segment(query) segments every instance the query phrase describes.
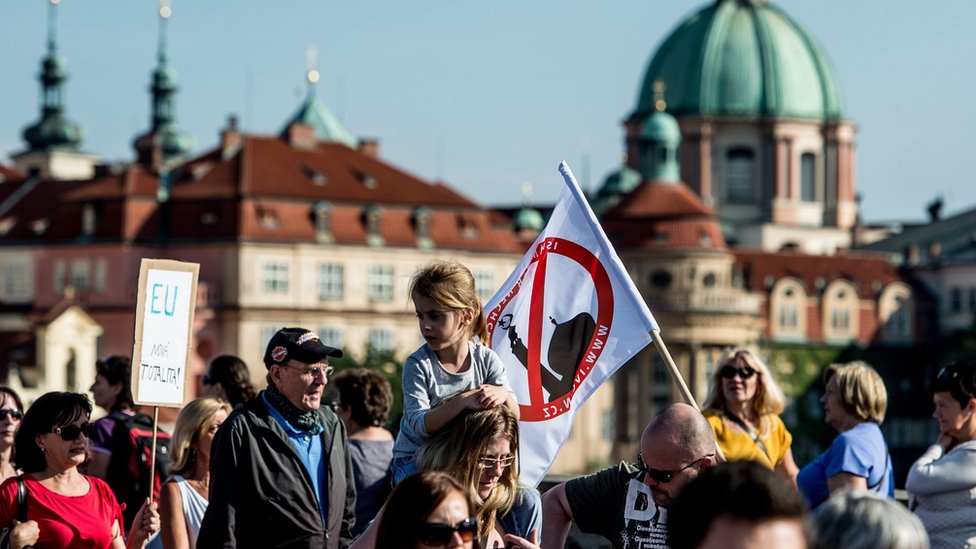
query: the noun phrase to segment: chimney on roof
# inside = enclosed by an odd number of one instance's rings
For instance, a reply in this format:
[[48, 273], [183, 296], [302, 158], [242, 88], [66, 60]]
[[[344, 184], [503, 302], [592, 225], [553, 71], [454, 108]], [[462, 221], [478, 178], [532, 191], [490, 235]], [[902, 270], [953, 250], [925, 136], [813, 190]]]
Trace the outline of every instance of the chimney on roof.
[[220, 140], [222, 157], [227, 158], [233, 155], [240, 148], [242, 140], [238, 127], [238, 121], [236, 115], [228, 115], [227, 124], [226, 128], [221, 131]]
[[286, 132], [288, 144], [292, 147], [298, 149], [314, 149], [317, 143], [315, 130], [312, 126], [296, 122], [294, 122], [287, 127]]
[[373, 158], [379, 158], [379, 140], [374, 138], [361, 138], [358, 143], [357, 150], [364, 155]]
[[933, 201], [928, 204], [927, 209], [930, 218], [930, 222], [935, 222], [940, 220], [941, 216], [941, 211], [944, 205], [942, 197], [938, 195]]

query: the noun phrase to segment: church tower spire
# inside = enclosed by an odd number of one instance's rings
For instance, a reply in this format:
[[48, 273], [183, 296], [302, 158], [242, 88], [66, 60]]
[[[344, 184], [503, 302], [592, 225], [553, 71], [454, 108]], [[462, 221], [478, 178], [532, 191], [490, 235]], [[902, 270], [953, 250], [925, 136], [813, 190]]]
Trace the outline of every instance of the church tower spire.
[[163, 164], [182, 159], [192, 149], [193, 141], [190, 136], [178, 130], [176, 126], [176, 72], [169, 64], [169, 56], [167, 40], [168, 21], [172, 13], [168, 0], [160, 0], [159, 9], [159, 29], [157, 67], [152, 73], [151, 94], [151, 122], [148, 132], [138, 137], [134, 143], [140, 163], [158, 168]]
[[61, 0], [50, 0], [48, 22], [47, 54], [42, 61], [42, 67], [39, 79], [41, 86], [41, 119], [24, 130], [23, 136], [28, 145], [28, 151], [48, 151], [55, 149], [77, 150], [83, 135], [81, 128], [65, 117], [65, 83], [67, 79], [66, 60], [58, 53], [56, 25], [57, 6]]

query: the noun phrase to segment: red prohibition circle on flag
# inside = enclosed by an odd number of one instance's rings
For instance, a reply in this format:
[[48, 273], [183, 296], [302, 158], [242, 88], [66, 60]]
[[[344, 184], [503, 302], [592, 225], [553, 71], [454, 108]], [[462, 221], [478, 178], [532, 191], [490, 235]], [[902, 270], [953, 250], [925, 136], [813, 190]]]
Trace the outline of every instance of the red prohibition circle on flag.
[[[529, 308], [525, 366], [530, 404], [520, 404], [520, 421], [545, 421], [561, 415], [570, 409], [573, 394], [590, 373], [601, 355], [611, 328], [614, 312], [614, 300], [612, 283], [606, 269], [597, 257], [586, 248], [573, 241], [557, 237], [547, 237], [537, 245], [534, 256], [514, 286], [487, 316], [487, 325], [491, 347], [495, 347], [495, 330], [507, 305], [528, 285]], [[572, 385], [562, 394], [550, 394], [547, 401], [543, 389], [543, 367], [541, 363], [543, 348], [543, 328], [545, 321], [545, 299], [558, 299], [560, 295], [576, 294], [583, 290], [578, 287], [560, 286], [558, 276], [547, 277], [548, 258], [551, 254], [559, 255], [575, 262], [588, 274], [596, 294], [597, 304], [597, 313], [591, 336], [581, 344], [582, 351], [574, 364], [562, 364], [559, 369], [572, 377]], [[536, 264], [534, 274], [527, 281], [527, 276], [532, 264]]]

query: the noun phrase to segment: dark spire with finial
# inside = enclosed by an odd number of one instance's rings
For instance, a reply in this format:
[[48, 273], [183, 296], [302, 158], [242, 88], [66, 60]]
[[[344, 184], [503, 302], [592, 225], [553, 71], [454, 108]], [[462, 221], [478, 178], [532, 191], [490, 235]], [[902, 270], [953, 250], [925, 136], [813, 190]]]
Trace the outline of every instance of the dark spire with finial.
[[316, 98], [316, 86], [320, 76], [316, 68], [316, 53], [314, 48], [309, 48], [308, 56], [307, 85], [307, 94], [304, 102], [297, 111], [286, 123], [280, 134], [282, 138], [287, 138], [289, 134], [289, 128], [294, 124], [300, 124], [313, 127], [315, 139], [319, 141], [343, 143], [351, 147], [356, 147], [356, 140], [342, 125], [323, 103]]
[[65, 59], [58, 54], [57, 47], [56, 20], [57, 6], [61, 0], [50, 0], [48, 23], [48, 52], [42, 63], [42, 68], [39, 78], [41, 85], [41, 117], [38, 122], [26, 128], [23, 134], [24, 139], [28, 142], [30, 151], [48, 151], [54, 149], [76, 150], [81, 141], [83, 134], [81, 127], [65, 118], [65, 92], [64, 85], [67, 79]]
[[176, 115], [176, 105], [175, 98], [177, 90], [175, 70], [169, 66], [167, 39], [168, 18], [172, 15], [168, 0], [160, 0], [159, 17], [158, 65], [152, 74], [151, 95], [151, 125], [149, 131], [136, 139], [134, 143], [140, 163], [158, 165], [180, 159], [192, 149], [193, 141], [190, 136], [178, 130], [175, 123]]

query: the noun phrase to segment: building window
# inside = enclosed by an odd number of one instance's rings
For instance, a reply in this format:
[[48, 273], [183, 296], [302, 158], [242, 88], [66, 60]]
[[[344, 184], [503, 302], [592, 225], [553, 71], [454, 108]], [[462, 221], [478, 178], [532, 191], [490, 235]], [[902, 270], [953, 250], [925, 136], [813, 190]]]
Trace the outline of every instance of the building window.
[[950, 288], [950, 313], [962, 313], [962, 289], [957, 287]]
[[806, 324], [805, 320], [806, 302], [806, 294], [801, 283], [797, 279], [785, 278], [775, 283], [771, 295], [770, 309], [772, 317], [770, 321], [771, 335], [774, 340], [784, 341], [803, 341], [806, 337]]
[[805, 153], [801, 155], [800, 164], [800, 200], [806, 202], [813, 202], [817, 200], [816, 185], [816, 158], [814, 154], [810, 153]]
[[602, 437], [605, 442], [614, 442], [614, 435], [616, 427], [616, 418], [614, 409], [612, 408], [607, 409], [602, 412]]
[[824, 323], [824, 332], [827, 340], [831, 340], [835, 343], [848, 342], [857, 338], [859, 333], [858, 300], [856, 291], [851, 283], [844, 281], [835, 281], [829, 285], [824, 293], [823, 305]]
[[343, 298], [344, 286], [344, 267], [340, 264], [327, 263], [319, 265], [318, 289], [320, 300], [337, 300]]
[[27, 261], [17, 260], [12, 260], [4, 264], [3, 273], [3, 297], [8, 300], [31, 299], [31, 294], [30, 266]]
[[104, 293], [107, 288], [107, 260], [104, 258], [100, 258], [95, 260], [94, 269], [94, 283], [95, 291], [99, 293]]
[[318, 334], [321, 341], [324, 345], [340, 349], [343, 347], [343, 332], [342, 328], [330, 326], [325, 327], [321, 327]]
[[260, 355], [263, 359], [265, 353], [269, 342], [274, 335], [281, 327], [276, 325], [265, 324], [261, 326], [261, 332], [259, 342], [259, 349]]
[[261, 266], [261, 291], [267, 294], [284, 294], [288, 293], [288, 263], [281, 261], [265, 261]]
[[370, 351], [381, 353], [392, 352], [394, 349], [394, 336], [393, 331], [386, 329], [370, 329], [368, 337], [368, 343]]
[[71, 265], [71, 286], [77, 290], [82, 291], [89, 289], [90, 266], [88, 260], [74, 260]]
[[749, 204], [754, 201], [754, 182], [755, 162], [753, 150], [742, 148], [728, 150], [726, 166], [726, 198], [729, 203]]
[[369, 268], [368, 277], [368, 296], [371, 301], [392, 301], [394, 290], [394, 278], [392, 266], [373, 266]]
[[914, 305], [910, 288], [902, 284], [892, 284], [885, 288], [879, 299], [879, 319], [882, 326], [882, 331], [885, 341], [895, 343], [912, 343], [913, 337]]
[[66, 270], [66, 264], [64, 260], [58, 258], [53, 265], [53, 290], [56, 295], [59, 295], [63, 294], [65, 284]]
[[493, 297], [496, 290], [494, 283], [494, 276], [491, 271], [483, 270], [476, 270], [472, 272], [475, 282], [476, 290], [482, 303], [486, 303]]

